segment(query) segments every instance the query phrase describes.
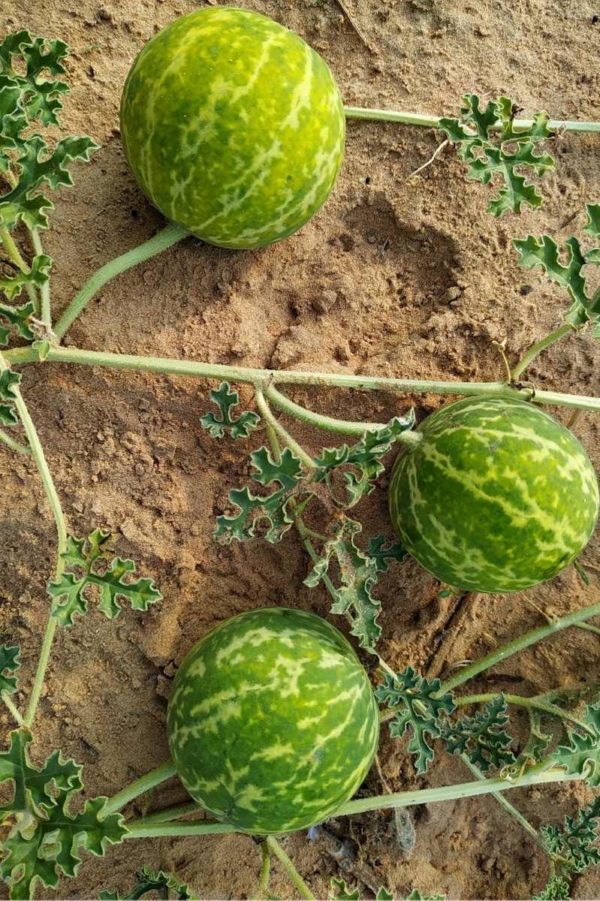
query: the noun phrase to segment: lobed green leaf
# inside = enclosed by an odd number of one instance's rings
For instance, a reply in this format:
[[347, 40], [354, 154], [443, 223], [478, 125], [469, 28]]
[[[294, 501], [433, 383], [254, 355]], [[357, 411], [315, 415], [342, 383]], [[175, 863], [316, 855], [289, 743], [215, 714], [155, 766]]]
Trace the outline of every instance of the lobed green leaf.
[[47, 212], [53, 208], [52, 202], [42, 194], [37, 192], [47, 184], [51, 189], [73, 185], [73, 179], [67, 167], [74, 161], [89, 161], [92, 153], [99, 146], [90, 138], [85, 136], [79, 137], [67, 137], [58, 141], [51, 149], [40, 135], [33, 135], [21, 148], [14, 163], [18, 171], [18, 180], [14, 187], [0, 198], [0, 226], [12, 229], [21, 221], [31, 229], [48, 227]]
[[591, 803], [579, 811], [576, 817], [567, 816], [562, 827], [551, 825], [542, 826], [540, 832], [543, 842], [551, 857], [560, 862], [561, 867], [565, 868], [568, 872], [580, 873], [589, 867], [600, 865], [600, 848], [598, 844], [600, 824], [600, 797], [596, 797]]
[[81, 813], [72, 814], [69, 809], [70, 800], [75, 792], [83, 789], [82, 768], [71, 759], [64, 759], [59, 751], [54, 751], [40, 767], [33, 765], [28, 755], [32, 737], [28, 729], [21, 728], [10, 733], [9, 749], [0, 753], [0, 782], [12, 782], [13, 790], [10, 802], [0, 809], [0, 822], [10, 829], [1, 846], [0, 876], [9, 886], [9, 897], [17, 899], [30, 899], [38, 881], [47, 887], [56, 887], [60, 875], [75, 876], [80, 862], [79, 849], [83, 848], [96, 855], [104, 855], [107, 844], [121, 841], [126, 832], [121, 815], [106, 813], [106, 797], [87, 800]]
[[239, 511], [231, 516], [223, 515], [218, 517], [214, 537], [223, 543], [228, 544], [233, 540], [244, 541], [255, 537], [259, 526], [265, 529], [264, 538], [271, 543], [278, 543], [294, 522], [294, 516], [291, 506], [304, 477], [301, 463], [288, 447], [283, 450], [279, 460], [274, 460], [269, 450], [264, 446], [250, 455], [254, 471], [252, 478], [262, 486], [277, 485], [281, 486], [267, 495], [257, 495], [251, 492], [249, 488], [233, 489], [228, 496], [230, 501]]
[[325, 482], [333, 495], [332, 474], [343, 467], [346, 496], [341, 505], [348, 508], [353, 506], [373, 490], [375, 480], [384, 470], [382, 459], [392, 448], [400, 434], [413, 428], [415, 421], [413, 410], [405, 417], [395, 417], [383, 428], [369, 431], [356, 443], [351, 446], [345, 444], [331, 449], [325, 449], [315, 461], [317, 468], [314, 481]]
[[[140, 578], [133, 581], [130, 577], [137, 571], [133, 561], [117, 557], [110, 559], [111, 534], [96, 528], [85, 540], [69, 536], [66, 549], [61, 556], [65, 565], [65, 570], [58, 580], [48, 583], [47, 590], [52, 600], [52, 612], [61, 626], [72, 626], [76, 615], [83, 615], [87, 612], [89, 599], [89, 588], [95, 585], [100, 597], [99, 610], [111, 620], [121, 613], [120, 600], [127, 601], [134, 610], [147, 610], [149, 606], [163, 597], [150, 578]], [[102, 564], [102, 571], [97, 567]]]
[[589, 731], [569, 730], [569, 744], [559, 746], [551, 756], [552, 761], [557, 765], [565, 768], [566, 772], [569, 774], [582, 776], [588, 784], [595, 787], [600, 785], [600, 704], [587, 706], [584, 718], [584, 722], [589, 726]]
[[570, 883], [568, 879], [561, 875], [556, 874], [552, 874], [543, 890], [534, 897], [532, 901], [562, 901], [562, 899], [570, 900]]
[[[330, 888], [329, 901], [358, 901], [360, 898], [359, 888], [351, 889], [343, 879], [332, 878], [330, 882]], [[393, 895], [384, 887], [378, 887], [375, 897], [376, 901], [393, 901]]]
[[508, 211], [519, 212], [524, 205], [536, 208], [542, 204], [542, 198], [534, 184], [526, 180], [531, 173], [541, 177], [548, 169], [554, 168], [554, 159], [547, 153], [536, 153], [539, 143], [553, 134], [548, 127], [548, 118], [545, 112], [537, 113], [530, 127], [515, 129], [514, 120], [516, 110], [510, 98], [501, 97], [482, 108], [477, 94], [465, 94], [459, 118], [444, 117], [440, 121], [440, 127], [452, 143], [457, 145], [460, 158], [467, 163], [467, 177], [487, 184], [501, 180], [503, 184], [488, 206], [488, 211], [497, 218]]
[[514, 764], [515, 756], [511, 748], [512, 739], [505, 729], [509, 721], [507, 704], [501, 695], [489, 702], [483, 709], [472, 716], [464, 716], [456, 721], [449, 721], [441, 724], [439, 737], [444, 741], [449, 752], [458, 755], [466, 755], [470, 761], [484, 772], [488, 772], [493, 767], [498, 769]]
[[[35, 311], [34, 303], [30, 301], [22, 305], [13, 307], [0, 303], [0, 345], [5, 346], [9, 341], [12, 334], [26, 339], [31, 340], [35, 337], [30, 324]], [[7, 325], [1, 324], [3, 320]]]
[[[23, 30], [6, 36], [0, 44], [0, 90], [6, 87], [18, 90], [23, 109], [29, 122], [38, 120], [44, 125], [57, 124], [59, 112], [62, 106], [61, 97], [68, 92], [68, 84], [48, 76], [63, 75], [65, 71], [62, 62], [68, 51], [67, 45], [61, 40], [46, 40], [40, 37], [32, 37], [27, 31]], [[24, 63], [25, 73], [16, 63], [20, 60]]]
[[[529, 234], [526, 238], [514, 240], [513, 243], [520, 256], [519, 264], [525, 268], [542, 268], [549, 279], [567, 290], [572, 302], [565, 319], [576, 328], [588, 321], [594, 322], [597, 328], [600, 327], [600, 291], [589, 288], [588, 277], [584, 272], [585, 265], [600, 263], [600, 247], [585, 251], [576, 237], [570, 236], [561, 249], [548, 234], [537, 238]], [[600, 205], [587, 205], [588, 221], [586, 230], [596, 238], [600, 238]]]
[[111, 891], [100, 891], [100, 901], [136, 901], [151, 892], [156, 892], [160, 898], [168, 898], [172, 896], [183, 901], [192, 897], [187, 885], [178, 881], [176, 877], [163, 870], [155, 871], [146, 866], [136, 873], [137, 882], [127, 894], [123, 896]]
[[68, 809], [68, 795], [63, 794], [58, 802], [44, 812], [44, 816], [32, 824], [18, 821], [4, 843], [5, 856], [0, 865], [0, 874], [9, 885], [11, 899], [30, 899], [38, 881], [46, 887], [55, 888], [61, 875], [72, 877], [77, 874], [81, 861], [80, 850], [84, 849], [96, 856], [104, 856], [108, 845], [120, 843], [127, 831], [121, 814], [106, 814], [106, 798], [101, 797], [87, 800], [82, 811], [72, 815]]
[[38, 288], [49, 281], [50, 270], [52, 266], [52, 259], [45, 254], [39, 254], [34, 256], [31, 265], [30, 271], [25, 272], [18, 270], [14, 275], [7, 277], [0, 277], [0, 291], [4, 293], [8, 300], [12, 300], [19, 296], [28, 285]]
[[19, 656], [20, 650], [18, 646], [14, 646], [0, 645], [0, 693], [13, 694], [17, 689], [17, 679], [16, 674], [20, 666]]
[[0, 752], [0, 782], [11, 781], [13, 785], [13, 798], [7, 806], [0, 808], [0, 819], [8, 813], [28, 813], [34, 816], [43, 815], [55, 802], [54, 798], [57, 792], [67, 793], [82, 788], [81, 775], [82, 768], [71, 759], [63, 759], [60, 752], [53, 752], [40, 769], [31, 763], [29, 756], [29, 746], [33, 737], [27, 728], [21, 728], [10, 733], [9, 738], [10, 744], [8, 750]]
[[[381, 608], [381, 602], [373, 596], [372, 591], [382, 564], [364, 553], [355, 543], [355, 539], [363, 527], [357, 522], [344, 516], [339, 522], [336, 535], [325, 543], [317, 560], [303, 583], [309, 587], [315, 587], [321, 581], [327, 579], [334, 601], [330, 612], [347, 616], [351, 624], [351, 634], [358, 638], [361, 647], [372, 652], [381, 634], [381, 628], [377, 621]], [[335, 589], [328, 575], [331, 564], [334, 559], [337, 563], [341, 585]]]
[[200, 418], [201, 425], [215, 438], [221, 438], [228, 433], [235, 439], [247, 437], [257, 426], [261, 419], [255, 412], [245, 411], [237, 416], [232, 415], [234, 408], [239, 405], [239, 393], [227, 382], [222, 382], [219, 388], [211, 390], [210, 395], [211, 399], [219, 409], [220, 417], [211, 411]]
[[375, 563], [378, 572], [387, 572], [389, 568], [389, 561], [394, 560], [400, 562], [404, 560], [406, 556], [406, 551], [400, 544], [392, 540], [389, 544], [383, 535], [378, 535], [371, 538], [368, 545], [367, 554]]
[[456, 708], [451, 694], [438, 695], [442, 684], [439, 679], [429, 680], [415, 673], [414, 669], [409, 666], [404, 671], [393, 676], [386, 674], [384, 681], [374, 692], [378, 701], [395, 710], [395, 715], [390, 724], [390, 733], [392, 737], [401, 738], [408, 732], [410, 736], [407, 748], [416, 758], [415, 764], [418, 775], [426, 772], [435, 755], [427, 737], [440, 738], [446, 719]]

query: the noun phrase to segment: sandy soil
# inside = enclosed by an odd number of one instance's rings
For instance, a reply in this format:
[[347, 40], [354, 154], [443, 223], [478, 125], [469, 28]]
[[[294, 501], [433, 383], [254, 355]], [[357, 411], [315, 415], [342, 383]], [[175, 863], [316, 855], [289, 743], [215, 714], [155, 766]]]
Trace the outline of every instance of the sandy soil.
[[[321, 213], [293, 239], [257, 253], [230, 253], [189, 241], [109, 285], [72, 329], [71, 341], [83, 347], [263, 366], [313, 368], [391, 375], [482, 379], [503, 377], [502, 361], [492, 342], [506, 339], [511, 356], [558, 323], [565, 300], [535, 274], [518, 270], [510, 238], [544, 231], [563, 238], [584, 224], [583, 203], [600, 197], [599, 139], [568, 135], [554, 141], [558, 170], [545, 180], [543, 211], [495, 221], [484, 211], [490, 195], [481, 185], [465, 183], [460, 162], [448, 151], [415, 182], [406, 179], [436, 148], [436, 134], [404, 127], [358, 123], [349, 126], [346, 163], [334, 195]], [[85, 534], [100, 525], [119, 534], [119, 548], [160, 584], [165, 602], [146, 616], [128, 612], [112, 625], [95, 612], [59, 637], [39, 715], [36, 753], [59, 747], [85, 765], [88, 792], [108, 795], [166, 758], [165, 701], [175, 667], [195, 640], [220, 620], [252, 607], [278, 603], [328, 613], [325, 591], [302, 586], [308, 559], [293, 536], [273, 548], [260, 542], [220, 549], [211, 538], [215, 514], [224, 510], [229, 489], [247, 479], [249, 450], [261, 441], [215, 443], [197, 421], [207, 408], [208, 385], [188, 380], [51, 366], [25, 370], [24, 388], [74, 534]], [[334, 0], [251, 0], [248, 5], [296, 29], [328, 59], [339, 80], [346, 102], [438, 113], [456, 111], [462, 92], [507, 93], [530, 113], [545, 107], [555, 117], [600, 118], [597, 3], [527, 0], [471, 3], [466, 0], [347, 0], [368, 46], [352, 30]], [[0, 0], [0, 24], [67, 40], [73, 49], [68, 68], [73, 88], [64, 115], [65, 129], [91, 134], [102, 146], [90, 166], [77, 168], [75, 190], [61, 192], [46, 245], [57, 262], [52, 294], [58, 310], [98, 265], [149, 237], [162, 223], [135, 186], [124, 159], [117, 125], [121, 86], [135, 54], [161, 25], [199, 5], [191, 0]], [[494, 801], [488, 798], [415, 809], [416, 846], [409, 856], [398, 847], [390, 814], [383, 813], [332, 824], [337, 836], [350, 841], [349, 880], [359, 879], [365, 893], [384, 883], [402, 898], [414, 887], [462, 898], [523, 898], [538, 892], [547, 877], [543, 858]], [[384, 655], [392, 665], [439, 674], [542, 621], [529, 601], [561, 614], [597, 597], [598, 541], [584, 553], [593, 583], [585, 589], [573, 568], [539, 589], [511, 597], [470, 596], [462, 605], [438, 597], [439, 586], [410, 561], [382, 581]], [[23, 645], [25, 684], [31, 675], [47, 609], [44, 584], [51, 571], [55, 540], [51, 519], [33, 466], [0, 449], [3, 489], [0, 523], [0, 637]], [[245, 837], [145, 841], [114, 848], [103, 861], [87, 860], [79, 878], [47, 897], [96, 897], [103, 887], [126, 889], [141, 863], [173, 869], [203, 898], [245, 898], [255, 890], [259, 859], [258, 847]], [[534, 692], [590, 679], [598, 671], [599, 641], [588, 633], [573, 630], [512, 659], [472, 685], [476, 689]], [[547, 353], [529, 372], [536, 385], [597, 394], [600, 355], [589, 337], [578, 337]], [[401, 745], [383, 739], [383, 772], [394, 790], [463, 781], [468, 775], [458, 760], [441, 755], [426, 778], [418, 778]], [[300, 390], [293, 396], [327, 413], [379, 420], [409, 407], [388, 396]], [[330, 876], [342, 873], [332, 840], [295, 836], [284, 844], [317, 894], [324, 896]], [[584, 794], [566, 786], [516, 793], [512, 799], [536, 824], [562, 818]], [[367, 531], [387, 531], [384, 479], [360, 512]], [[589, 415], [578, 420], [575, 431], [600, 464], [599, 420]], [[184, 791], [173, 783], [136, 806], [139, 812], [183, 800]], [[600, 897], [598, 874], [577, 879], [574, 897]], [[440, 403], [435, 397], [415, 398], [419, 417]], [[289, 898], [291, 889], [276, 869], [273, 892]], [[299, 428], [297, 434], [316, 449], [320, 436]], [[382, 790], [374, 771], [365, 788]]]

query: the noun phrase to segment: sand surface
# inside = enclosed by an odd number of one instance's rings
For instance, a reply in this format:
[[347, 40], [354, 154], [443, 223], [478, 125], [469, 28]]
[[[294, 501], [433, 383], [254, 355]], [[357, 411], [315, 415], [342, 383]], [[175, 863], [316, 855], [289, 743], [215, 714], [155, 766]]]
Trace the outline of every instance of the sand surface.
[[[316, 369], [422, 378], [502, 379], [503, 361], [493, 342], [506, 341], [510, 359], [559, 323], [566, 300], [535, 273], [519, 270], [510, 239], [544, 231], [562, 240], [584, 227], [584, 203], [600, 199], [599, 137], [564, 135], [552, 142], [558, 168], [544, 180], [544, 209], [494, 221], [486, 212], [490, 190], [464, 180], [462, 163], [448, 150], [416, 180], [408, 176], [432, 154], [440, 138], [429, 130], [371, 123], [350, 123], [345, 166], [331, 201], [296, 237], [260, 252], [232, 253], [188, 241], [107, 285], [72, 329], [69, 340], [80, 347], [265, 367]], [[156, 579], [165, 601], [147, 615], [128, 612], [112, 624], [95, 611], [59, 636], [37, 722], [35, 753], [40, 757], [57, 746], [84, 764], [88, 792], [108, 795], [166, 758], [165, 702], [175, 668], [196, 639], [217, 622], [251, 607], [281, 603], [328, 615], [326, 590], [303, 587], [308, 558], [293, 534], [275, 547], [259, 542], [220, 548], [211, 539], [215, 516], [226, 508], [228, 491], [249, 478], [248, 452], [262, 443], [260, 434], [244, 442], [214, 441], [198, 422], [209, 405], [205, 381], [52, 365], [24, 370], [23, 389], [48, 456], [72, 531], [83, 536], [99, 525], [118, 534], [118, 549]], [[465, 90], [492, 96], [505, 92], [530, 114], [542, 108], [557, 118], [600, 118], [597, 3], [542, 0], [484, 2], [419, 0], [346, 0], [366, 43], [353, 30], [334, 0], [252, 0], [248, 5], [294, 28], [326, 57], [339, 80], [346, 103], [454, 115]], [[102, 146], [91, 165], [76, 167], [76, 188], [60, 192], [46, 244], [56, 263], [52, 297], [58, 311], [99, 265], [150, 237], [163, 223], [135, 185], [123, 155], [117, 125], [122, 83], [137, 52], [161, 25], [199, 5], [189, 0], [0, 0], [0, 25], [66, 39], [73, 49], [67, 68], [73, 88], [64, 112], [65, 130], [91, 134]], [[349, 845], [342, 868], [333, 839], [294, 836], [284, 844], [317, 895], [324, 897], [330, 877], [344, 874], [368, 896], [383, 883], [403, 898], [414, 888], [458, 898], [525, 898], [540, 890], [547, 876], [544, 858], [492, 798], [415, 808], [416, 845], [409, 856], [400, 849], [389, 812], [332, 823], [331, 832]], [[599, 541], [584, 552], [592, 583], [586, 588], [572, 566], [550, 584], [515, 596], [439, 598], [439, 585], [409, 560], [381, 581], [383, 656], [398, 669], [410, 664], [432, 677], [544, 620], [528, 600], [557, 615], [598, 598]], [[2, 491], [0, 523], [0, 637], [22, 644], [26, 685], [32, 674], [47, 611], [44, 586], [53, 566], [55, 534], [34, 465], [0, 448]], [[255, 891], [260, 852], [249, 837], [149, 840], [113, 848], [103, 860], [87, 859], [79, 877], [47, 897], [97, 897], [101, 888], [127, 889], [141, 864], [172, 869], [202, 898], [245, 898]], [[573, 629], [510, 660], [472, 684], [472, 690], [532, 693], [592, 679], [598, 670], [600, 648], [596, 636]], [[600, 351], [588, 335], [571, 338], [539, 359], [528, 374], [536, 386], [597, 395]], [[386, 419], [415, 403], [419, 418], [439, 405], [440, 399], [299, 388], [293, 398], [323, 412], [354, 419]], [[470, 778], [460, 761], [441, 753], [426, 777], [417, 777], [402, 744], [383, 738], [382, 769], [392, 789], [440, 785]], [[512, 799], [537, 826], [573, 811], [585, 792], [565, 785], [513, 793]], [[388, 532], [385, 475], [359, 511], [366, 533]], [[599, 465], [600, 419], [590, 414], [580, 417], [574, 430]], [[171, 783], [133, 807], [139, 813], [185, 800], [183, 788]], [[574, 898], [600, 897], [599, 875], [591, 873], [575, 881]], [[294, 434], [316, 452], [324, 438], [297, 426]], [[290, 888], [276, 866], [272, 892], [290, 898]], [[364, 790], [380, 793], [381, 783], [373, 770]], [[9, 729], [8, 717], [0, 712], [0, 730]]]

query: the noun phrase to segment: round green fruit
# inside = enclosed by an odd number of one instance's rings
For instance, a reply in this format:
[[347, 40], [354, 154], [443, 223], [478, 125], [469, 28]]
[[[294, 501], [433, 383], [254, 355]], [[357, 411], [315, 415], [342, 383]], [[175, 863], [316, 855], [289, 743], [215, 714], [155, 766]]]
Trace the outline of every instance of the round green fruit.
[[307, 828], [330, 816], [354, 794], [369, 770], [377, 748], [379, 731], [378, 710], [369, 679], [350, 644], [332, 625], [312, 614], [284, 608], [269, 608], [244, 613], [214, 628], [192, 648], [177, 673], [168, 711], [169, 742], [177, 772], [188, 792], [203, 808], [240, 831], [256, 834], [280, 833]]
[[167, 217], [210, 244], [239, 249], [262, 247], [293, 234], [315, 214], [332, 190], [343, 159], [345, 120], [341, 96], [327, 63], [298, 36], [267, 17], [251, 11], [230, 7], [203, 8], [173, 21], [148, 42], [135, 61], [126, 82], [121, 105], [121, 128], [126, 154], [138, 182], [155, 206]]
[[551, 578], [577, 557], [589, 540], [598, 518], [598, 482], [588, 455], [572, 433], [532, 404], [517, 399], [471, 397], [445, 406], [425, 420], [418, 430], [423, 439], [412, 449], [402, 452], [395, 465], [389, 492], [391, 519], [405, 547], [426, 570], [453, 587], [484, 592], [505, 592], [521, 590]]

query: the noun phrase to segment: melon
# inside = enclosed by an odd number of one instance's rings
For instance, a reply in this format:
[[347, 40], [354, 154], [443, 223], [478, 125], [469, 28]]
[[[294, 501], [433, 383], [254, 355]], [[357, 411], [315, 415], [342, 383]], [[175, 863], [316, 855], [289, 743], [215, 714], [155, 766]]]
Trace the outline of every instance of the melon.
[[390, 517], [405, 548], [423, 567], [441, 581], [457, 588], [485, 592], [509, 592], [524, 589], [552, 578], [579, 555], [592, 535], [598, 516], [599, 495], [596, 475], [587, 453], [571, 432], [533, 404], [517, 398], [495, 397], [471, 397], [446, 405], [429, 417], [419, 426], [420, 443], [400, 453], [394, 467], [389, 493]]
[[376, 753], [379, 731], [378, 709], [369, 680], [351, 645], [338, 630], [314, 614], [283, 608], [270, 608], [246, 612], [214, 628], [193, 647], [178, 670], [168, 708], [168, 730], [171, 752], [179, 777], [194, 800], [215, 817], [243, 832], [254, 834], [282, 833], [307, 828], [327, 818], [349, 799], [364, 780]]
[[269, 18], [248, 10], [230, 7], [212, 7], [198, 10], [172, 21], [147, 43], [133, 64], [124, 87], [121, 108], [121, 131], [126, 154], [139, 185], [161, 213], [208, 243], [238, 249], [262, 247], [291, 235], [310, 219], [330, 195], [343, 160], [345, 130], [344, 110], [338, 87], [325, 61], [300, 37]]

